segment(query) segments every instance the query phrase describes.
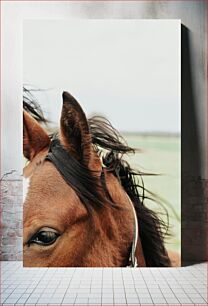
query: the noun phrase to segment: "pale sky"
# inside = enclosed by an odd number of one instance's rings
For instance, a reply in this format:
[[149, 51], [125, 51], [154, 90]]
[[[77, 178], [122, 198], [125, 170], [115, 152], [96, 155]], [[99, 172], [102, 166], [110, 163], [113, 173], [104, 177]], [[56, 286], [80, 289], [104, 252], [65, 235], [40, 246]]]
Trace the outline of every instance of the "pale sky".
[[38, 96], [42, 106], [47, 112], [49, 118], [57, 124], [59, 120], [62, 103], [62, 91], [68, 91], [78, 100], [88, 116], [95, 113], [105, 115], [119, 131], [156, 132], [180, 132], [180, 20], [106, 20], [72, 19], [59, 21], [33, 20], [24, 21], [23, 32], [23, 82], [39, 88], [50, 90]]

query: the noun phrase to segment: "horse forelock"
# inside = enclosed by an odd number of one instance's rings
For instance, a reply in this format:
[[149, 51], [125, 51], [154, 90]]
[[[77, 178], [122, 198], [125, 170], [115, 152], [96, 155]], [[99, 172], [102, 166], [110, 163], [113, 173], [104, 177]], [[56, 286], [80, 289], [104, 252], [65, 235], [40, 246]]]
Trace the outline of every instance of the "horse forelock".
[[50, 148], [45, 160], [52, 162], [52, 163], [60, 173], [67, 184], [75, 190], [81, 201], [85, 206], [90, 213], [92, 208], [98, 208], [102, 207], [104, 202], [106, 202], [105, 196], [102, 190], [100, 180], [100, 175], [102, 174], [91, 170], [77, 160], [66, 151], [60, 142], [57, 136], [51, 141]]

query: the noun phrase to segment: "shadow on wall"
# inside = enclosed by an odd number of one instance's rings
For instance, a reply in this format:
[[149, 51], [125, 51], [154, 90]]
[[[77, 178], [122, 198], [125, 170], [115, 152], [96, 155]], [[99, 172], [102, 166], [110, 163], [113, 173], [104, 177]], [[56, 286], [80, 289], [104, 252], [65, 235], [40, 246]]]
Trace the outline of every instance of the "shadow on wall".
[[208, 231], [208, 226], [206, 218], [207, 212], [207, 208], [205, 194], [207, 188], [206, 181], [202, 179], [202, 154], [199, 143], [199, 123], [196, 116], [197, 106], [199, 102], [193, 86], [194, 78], [191, 64], [190, 47], [190, 32], [186, 27], [182, 25], [181, 39], [182, 57], [182, 72], [181, 70], [182, 82], [181, 84], [182, 88], [181, 96], [182, 110], [182, 128], [181, 143], [182, 149], [181, 154], [182, 166], [181, 170], [182, 180], [181, 193], [182, 191], [182, 200], [181, 213], [182, 217], [181, 232], [181, 253], [182, 266], [201, 262], [207, 260], [207, 243], [206, 234]]

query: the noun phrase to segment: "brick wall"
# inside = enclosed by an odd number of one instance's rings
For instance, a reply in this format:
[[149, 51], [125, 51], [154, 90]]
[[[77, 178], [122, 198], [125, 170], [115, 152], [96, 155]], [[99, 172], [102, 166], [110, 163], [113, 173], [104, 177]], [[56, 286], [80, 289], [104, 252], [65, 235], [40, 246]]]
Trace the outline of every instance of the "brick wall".
[[188, 265], [194, 263], [202, 262], [208, 259], [208, 240], [207, 236], [208, 230], [208, 180], [204, 180], [200, 178], [192, 178], [184, 178], [182, 182], [182, 204], [181, 211], [182, 215], [181, 230], [181, 239], [182, 265]]
[[1, 229], [1, 241], [0, 256], [1, 260], [22, 260], [22, 237], [23, 235], [22, 228], [23, 230], [22, 221], [23, 208], [22, 203], [22, 181], [21, 177], [13, 173], [3, 177], [1, 181], [1, 205], [0, 209], [1, 215], [0, 221]]

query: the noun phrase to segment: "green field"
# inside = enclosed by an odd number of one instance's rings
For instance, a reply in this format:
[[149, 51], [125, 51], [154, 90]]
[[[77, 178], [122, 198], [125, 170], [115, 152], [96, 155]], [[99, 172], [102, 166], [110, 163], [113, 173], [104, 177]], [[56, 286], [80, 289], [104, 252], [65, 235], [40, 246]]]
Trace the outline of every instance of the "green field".
[[[170, 232], [172, 236], [167, 240], [166, 244], [167, 248], [180, 252], [181, 246], [181, 191], [180, 156], [180, 136], [148, 135], [141, 135], [134, 133], [129, 133], [127, 134], [123, 133], [124, 138], [126, 139], [129, 145], [135, 148], [141, 149], [141, 152], [136, 153], [135, 155], [129, 156], [129, 163], [135, 168], [147, 173], [161, 174], [157, 176], [143, 176], [145, 187], [149, 190], [157, 195], [164, 200], [164, 205], [167, 209], [169, 214]], [[163, 211], [160, 205], [147, 200], [146, 205], [157, 211]], [[163, 215], [163, 218], [167, 219]]]

